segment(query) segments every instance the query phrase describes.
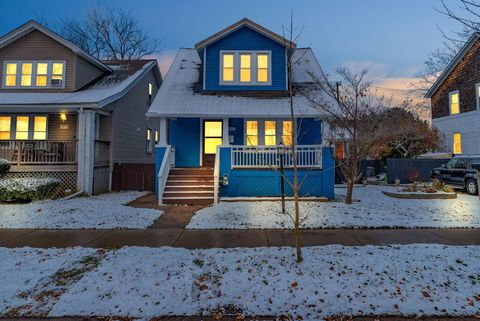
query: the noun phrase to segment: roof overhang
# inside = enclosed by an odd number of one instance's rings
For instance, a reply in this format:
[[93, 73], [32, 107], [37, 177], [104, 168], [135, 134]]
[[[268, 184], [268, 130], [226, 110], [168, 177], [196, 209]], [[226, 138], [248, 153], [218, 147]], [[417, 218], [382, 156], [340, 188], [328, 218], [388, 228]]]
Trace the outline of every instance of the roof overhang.
[[79, 56], [88, 61], [102, 70], [107, 71], [111, 71], [111, 68], [108, 66], [84, 51], [79, 47], [51, 30], [45, 27], [33, 20], [31, 20], [26, 23], [8, 33], [0, 38], [0, 49], [4, 48], [11, 43], [33, 31], [36, 30], [44, 34], [65, 46], [66, 47]]
[[196, 49], [202, 49], [210, 44], [219, 40], [233, 32], [245, 26], [246, 26], [254, 30], [272, 40], [283, 45], [288, 47], [295, 48], [296, 44], [275, 33], [256, 23], [247, 18], [243, 18], [243, 19], [205, 39], [197, 43], [195, 46]]
[[426, 98], [431, 98], [445, 80], [466, 54], [480, 37], [480, 33], [477, 32], [472, 35], [461, 49], [455, 56], [449, 64], [425, 95]]

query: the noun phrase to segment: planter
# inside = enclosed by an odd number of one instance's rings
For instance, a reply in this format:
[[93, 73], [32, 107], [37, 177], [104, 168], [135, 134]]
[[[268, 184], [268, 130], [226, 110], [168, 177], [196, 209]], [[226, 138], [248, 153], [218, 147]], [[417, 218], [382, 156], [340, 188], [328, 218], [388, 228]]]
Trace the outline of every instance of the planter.
[[442, 192], [431, 193], [421, 192], [404, 192], [400, 191], [398, 192], [382, 191], [383, 194], [390, 197], [402, 199], [423, 199], [427, 200], [436, 199], [455, 199], [457, 198], [457, 194], [453, 192], [452, 193]]

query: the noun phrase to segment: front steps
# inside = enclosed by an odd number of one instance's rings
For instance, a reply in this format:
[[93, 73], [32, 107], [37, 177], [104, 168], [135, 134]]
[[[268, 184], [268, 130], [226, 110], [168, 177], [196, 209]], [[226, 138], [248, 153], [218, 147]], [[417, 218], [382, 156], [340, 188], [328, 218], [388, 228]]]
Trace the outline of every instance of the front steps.
[[202, 168], [175, 168], [171, 169], [167, 180], [163, 196], [163, 204], [201, 205], [209, 205], [214, 203], [214, 172], [213, 168]]

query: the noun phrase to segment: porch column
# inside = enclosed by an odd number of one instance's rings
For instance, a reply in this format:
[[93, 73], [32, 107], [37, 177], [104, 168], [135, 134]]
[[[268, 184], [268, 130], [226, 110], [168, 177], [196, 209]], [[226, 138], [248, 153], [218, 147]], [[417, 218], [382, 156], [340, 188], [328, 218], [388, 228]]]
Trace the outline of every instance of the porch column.
[[222, 145], [224, 146], [228, 146], [229, 144], [229, 118], [223, 118], [222, 127], [223, 125], [222, 132]]
[[159, 143], [157, 143], [161, 146], [166, 146], [167, 144], [168, 126], [168, 122], [167, 118], [160, 118], [159, 133]]
[[93, 178], [94, 166], [95, 122], [95, 111], [89, 110], [80, 110], [78, 116], [78, 154], [77, 152], [78, 166], [77, 189], [91, 195], [93, 192]]

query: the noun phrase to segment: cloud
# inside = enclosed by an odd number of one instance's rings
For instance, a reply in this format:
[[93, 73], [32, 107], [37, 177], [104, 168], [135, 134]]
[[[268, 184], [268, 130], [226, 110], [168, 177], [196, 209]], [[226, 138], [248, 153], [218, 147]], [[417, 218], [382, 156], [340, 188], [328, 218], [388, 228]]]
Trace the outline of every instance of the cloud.
[[155, 54], [148, 57], [146, 57], [152, 59], [157, 59], [158, 64], [163, 78], [165, 78], [166, 75], [174, 59], [177, 52], [176, 51], [166, 50], [168, 51], [163, 51], [158, 54]]
[[363, 70], [367, 70], [366, 78], [371, 81], [374, 81], [380, 79], [386, 78], [390, 73], [390, 69], [388, 65], [371, 61], [347, 61], [343, 66], [349, 69], [353, 72], [358, 73], [362, 72]]

